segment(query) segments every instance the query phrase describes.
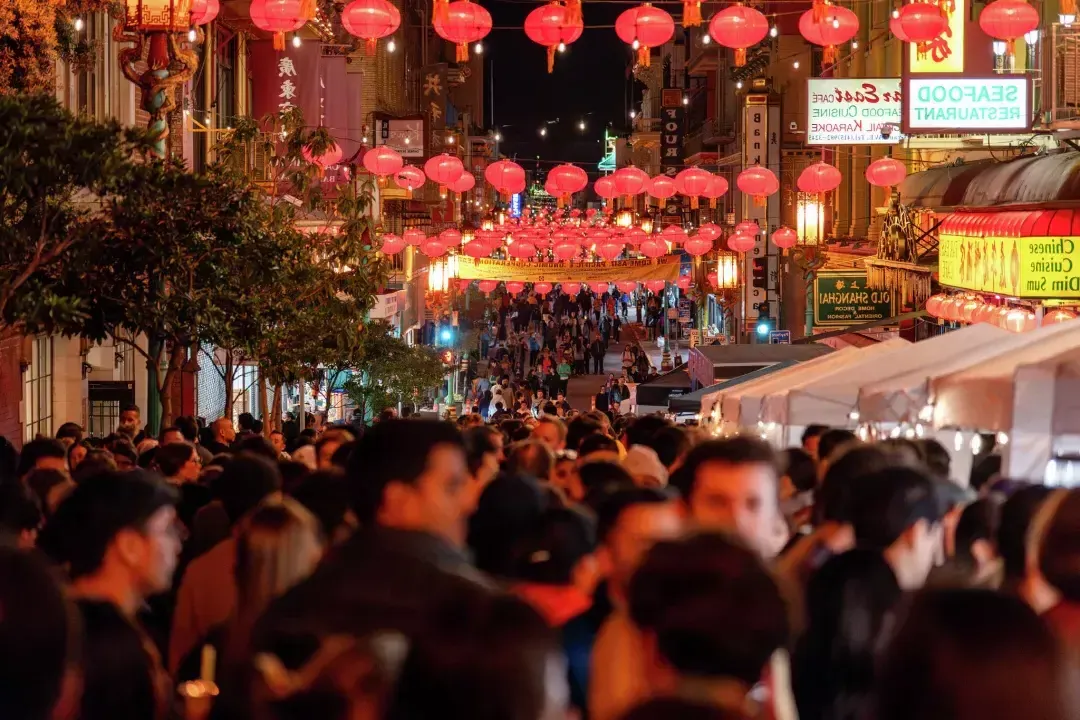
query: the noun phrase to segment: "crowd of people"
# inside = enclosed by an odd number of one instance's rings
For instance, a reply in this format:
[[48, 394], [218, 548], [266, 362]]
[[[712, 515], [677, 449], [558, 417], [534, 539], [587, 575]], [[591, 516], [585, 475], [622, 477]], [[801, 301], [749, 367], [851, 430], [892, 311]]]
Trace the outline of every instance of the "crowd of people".
[[[630, 398], [628, 383], [638, 383], [657, 376], [656, 369], [628, 329], [631, 297], [616, 291], [597, 294], [585, 289], [572, 296], [558, 287], [544, 297], [533, 292], [514, 299], [508, 294], [499, 295], [492, 304], [479, 338], [481, 358], [485, 360], [478, 375], [469, 385], [465, 399], [465, 406], [486, 420], [547, 414], [568, 418], [571, 410], [566, 398], [570, 377], [583, 375], [609, 375], [596, 397], [596, 408], [621, 412]], [[606, 357], [613, 347], [617, 350], [622, 344], [618, 368], [606, 367]], [[656, 295], [643, 298], [646, 313], [651, 315], [659, 306]], [[638, 300], [637, 314], [642, 314], [642, 300]]]
[[0, 708], [5, 719], [155, 720], [164, 718], [552, 720], [577, 716], [595, 720], [683, 718], [845, 720], [1058, 720], [1080, 717], [1073, 693], [1080, 621], [1080, 493], [997, 478], [990, 457], [968, 478], [952, 478], [948, 452], [932, 440], [863, 442], [846, 430], [811, 427], [799, 447], [778, 451], [754, 437], [721, 438], [656, 417], [615, 416], [594, 409], [566, 420], [549, 413], [488, 423], [474, 414], [453, 422], [382, 415], [370, 428], [307, 430], [284, 443], [256, 433], [249, 417], [237, 435], [227, 420], [203, 437], [183, 426], [167, 428], [128, 465], [123, 445], [150, 442], [129, 408], [116, 438], [83, 454], [79, 427], [66, 424], [54, 437], [0, 450]]

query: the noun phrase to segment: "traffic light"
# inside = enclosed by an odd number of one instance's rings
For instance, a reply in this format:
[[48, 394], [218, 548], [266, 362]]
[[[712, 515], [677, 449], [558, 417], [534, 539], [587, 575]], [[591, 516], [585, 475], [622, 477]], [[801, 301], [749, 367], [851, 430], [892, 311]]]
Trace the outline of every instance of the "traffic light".
[[752, 287], [764, 290], [768, 290], [768, 263], [765, 257], [752, 259]]
[[453, 365], [454, 360], [453, 353], [453, 349], [445, 349], [440, 352], [440, 360], [446, 365]]
[[772, 324], [771, 319], [767, 316], [758, 316], [756, 327], [756, 332], [759, 338], [767, 338], [772, 330]]

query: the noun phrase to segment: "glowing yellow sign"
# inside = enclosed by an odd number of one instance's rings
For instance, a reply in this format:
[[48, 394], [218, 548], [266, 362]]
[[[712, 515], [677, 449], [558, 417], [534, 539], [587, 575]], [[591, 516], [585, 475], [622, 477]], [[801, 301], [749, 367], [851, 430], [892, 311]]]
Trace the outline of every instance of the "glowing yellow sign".
[[942, 7], [946, 9], [948, 21], [947, 29], [936, 38], [925, 43], [909, 43], [909, 74], [923, 74], [934, 73], [938, 74], [959, 73], [964, 72], [965, 26], [968, 15], [967, 0], [942, 0]]
[[1021, 238], [967, 237], [942, 234], [939, 238], [939, 280], [942, 285], [1021, 298], [1046, 299], [1080, 298], [1080, 237], [1027, 237]]

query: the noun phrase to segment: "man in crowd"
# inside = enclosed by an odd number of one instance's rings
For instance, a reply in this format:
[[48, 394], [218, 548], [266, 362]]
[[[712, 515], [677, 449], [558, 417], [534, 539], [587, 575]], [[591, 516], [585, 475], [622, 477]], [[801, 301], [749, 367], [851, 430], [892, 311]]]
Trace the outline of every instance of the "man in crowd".
[[234, 428], [232, 419], [227, 417], [222, 417], [214, 421], [210, 426], [213, 437], [213, 441], [207, 444], [207, 449], [214, 455], [216, 455], [229, 452], [230, 448], [236, 437], [236, 433]]
[[33, 471], [39, 469], [55, 470], [68, 472], [67, 449], [61, 441], [50, 438], [39, 438], [25, 443], [19, 457], [18, 476], [23, 479]]
[[540, 417], [532, 432], [534, 438], [544, 443], [549, 447], [551, 451], [557, 453], [565, 448], [567, 429], [565, 424], [561, 419], [549, 415], [545, 415]]
[[120, 412], [118, 420], [120, 430], [129, 435], [136, 446], [143, 441], [146, 437], [145, 433], [142, 428], [140, 408], [136, 405], [130, 404], [124, 406]]

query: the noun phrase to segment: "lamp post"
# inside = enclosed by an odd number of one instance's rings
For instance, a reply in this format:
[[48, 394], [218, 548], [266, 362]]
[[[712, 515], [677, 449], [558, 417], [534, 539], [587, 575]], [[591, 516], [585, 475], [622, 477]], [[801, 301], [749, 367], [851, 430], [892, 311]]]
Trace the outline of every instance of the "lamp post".
[[[154, 137], [153, 151], [158, 157], [165, 158], [169, 133], [168, 115], [176, 108], [176, 88], [191, 79], [198, 66], [198, 58], [194, 50], [182, 44], [182, 33], [186, 34], [191, 25], [192, 0], [124, 0], [125, 8], [124, 23], [115, 27], [114, 38], [120, 42], [129, 42], [134, 45], [119, 52], [120, 69], [127, 79], [140, 88], [142, 95], [142, 107], [149, 115], [148, 128]], [[136, 66], [143, 58], [145, 49], [146, 69], [140, 73]]]
[[791, 259], [799, 269], [803, 271], [806, 285], [805, 336], [812, 336], [814, 321], [814, 294], [813, 289], [817, 271], [826, 264], [827, 257], [824, 251], [823, 224], [824, 209], [817, 194], [799, 192], [797, 200], [796, 228], [798, 243], [791, 251]]

